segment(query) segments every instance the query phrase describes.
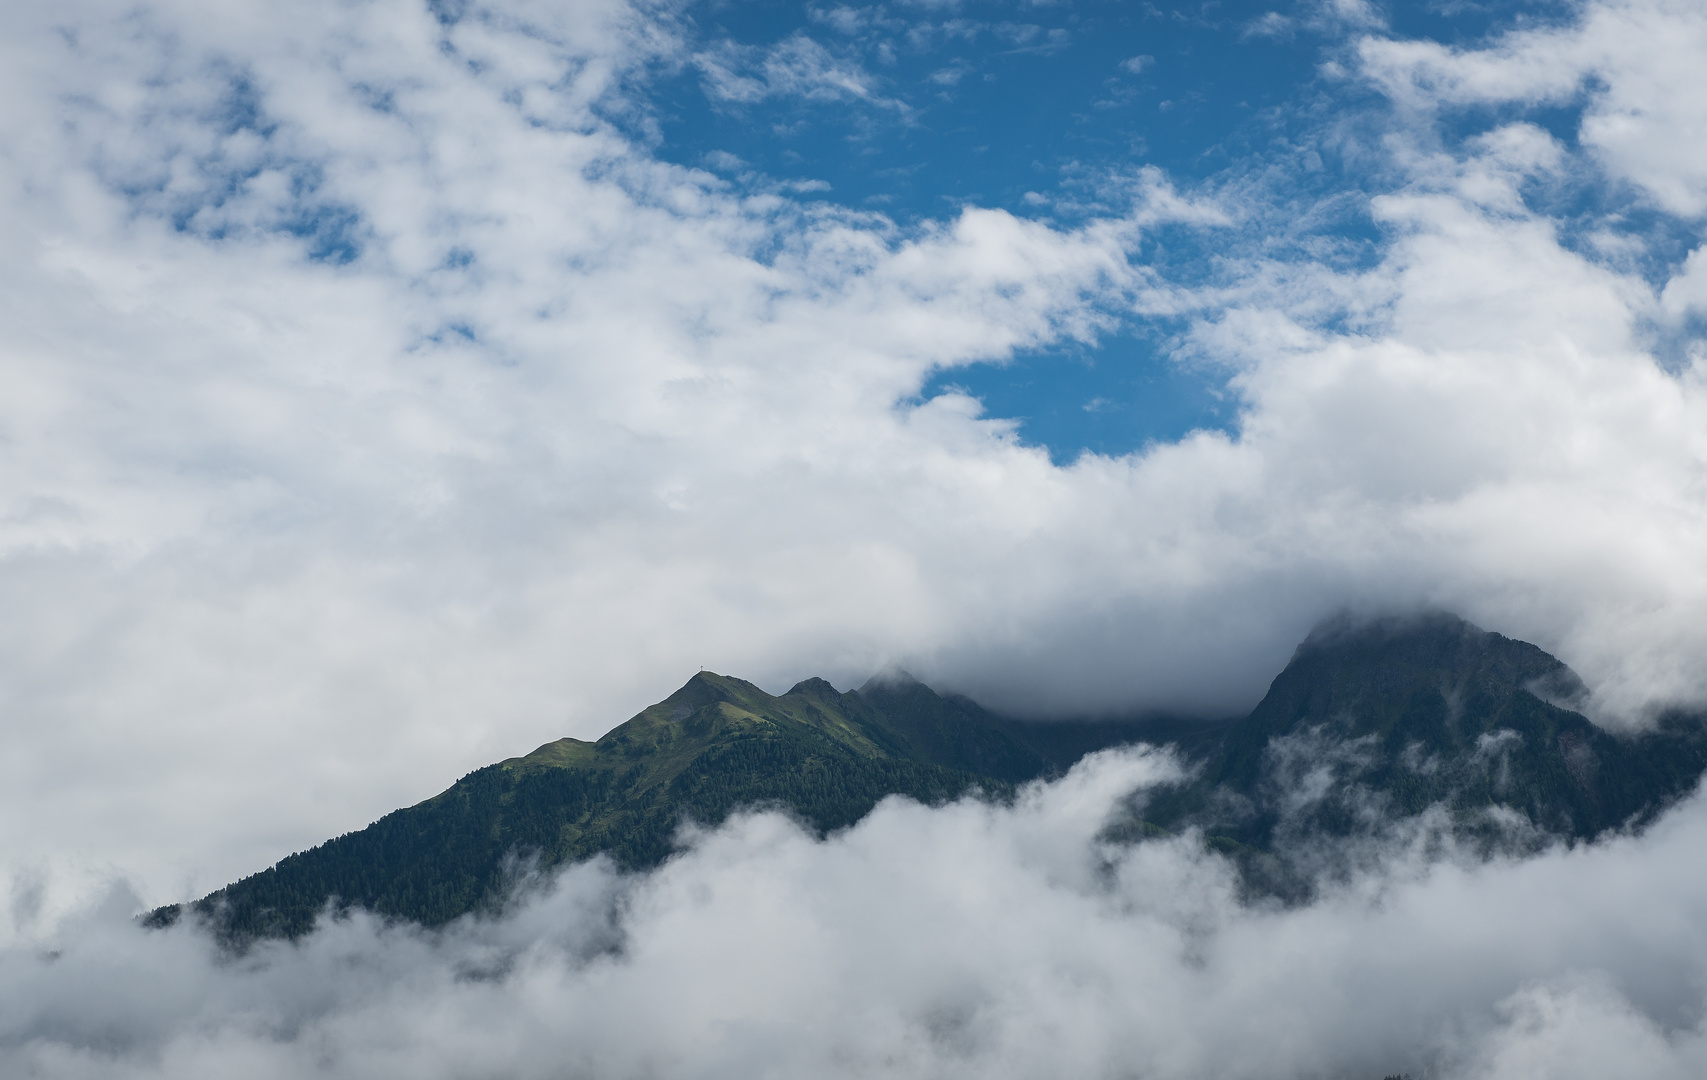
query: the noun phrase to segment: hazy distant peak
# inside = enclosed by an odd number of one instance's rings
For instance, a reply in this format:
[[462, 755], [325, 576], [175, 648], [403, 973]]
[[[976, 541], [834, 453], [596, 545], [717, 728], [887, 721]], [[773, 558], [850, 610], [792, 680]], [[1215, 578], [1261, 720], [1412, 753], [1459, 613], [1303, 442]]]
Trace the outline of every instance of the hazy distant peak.
[[1404, 648], [1422, 644], [1475, 644], [1492, 635], [1454, 613], [1442, 611], [1423, 611], [1410, 613], [1373, 616], [1344, 612], [1330, 616], [1318, 623], [1295, 649], [1293, 660], [1310, 653], [1375, 647]]
[[1560, 660], [1533, 644], [1484, 630], [1456, 615], [1444, 612], [1428, 612], [1375, 618], [1340, 615], [1321, 622], [1296, 649], [1289, 665], [1324, 660], [1365, 664], [1402, 664], [1408, 667], [1433, 667], [1467, 673], [1478, 668], [1501, 683], [1517, 686], [1534, 679], [1557, 679], [1562, 670], [1571, 681], [1577, 679]]
[[1320, 623], [1302, 643], [1252, 715], [1287, 726], [1304, 718], [1362, 717], [1368, 723], [1374, 715], [1404, 710], [1419, 697], [1441, 699], [1453, 714], [1474, 697], [1497, 702], [1523, 690], [1553, 704], [1575, 701], [1585, 693], [1580, 679], [1566, 665], [1537, 646], [1482, 629], [1451, 613], [1430, 612], [1373, 618], [1340, 615]]
[[900, 668], [892, 668], [873, 675], [856, 690], [862, 696], [885, 690], [902, 690], [925, 685], [907, 671]]

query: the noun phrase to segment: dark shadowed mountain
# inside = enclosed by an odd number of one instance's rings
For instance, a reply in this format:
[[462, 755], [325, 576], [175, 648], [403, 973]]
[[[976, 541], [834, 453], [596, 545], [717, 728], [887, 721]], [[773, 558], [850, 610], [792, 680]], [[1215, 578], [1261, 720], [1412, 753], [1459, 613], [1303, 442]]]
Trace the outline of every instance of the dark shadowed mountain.
[[1533, 645], [1483, 631], [1456, 617], [1439, 615], [1359, 623], [1331, 622], [1311, 633], [1254, 711], [1215, 739], [1192, 782], [1154, 793], [1142, 810], [1144, 820], [1168, 828], [1190, 825], [1265, 851], [1290, 840], [1355, 835], [1438, 808], [1449, 815], [1457, 834], [1502, 844], [1554, 837], [1589, 839], [1609, 829], [1642, 826], [1693, 785], [1707, 766], [1707, 743], [1700, 718], [1670, 715], [1639, 737], [1613, 735], [1570, 708], [1586, 696], [1581, 682], [1565, 665]]
[[[848, 694], [810, 678], [777, 698], [740, 679], [702, 672], [672, 695], [592, 742], [566, 739], [471, 773], [444, 792], [228, 886], [191, 905], [229, 940], [306, 933], [323, 910], [354, 906], [432, 926], [504, 901], [521, 865], [551, 866], [604, 853], [626, 868], [648, 868], [667, 858], [683, 821], [717, 824], [741, 806], [780, 805], [820, 834], [855, 823], [889, 794], [935, 803], [972, 793], [1007, 799], [1017, 784], [1062, 771], [1091, 750], [1138, 741], [1170, 744], [1195, 767], [1187, 781], [1148, 793], [1106, 835], [1131, 841], [1193, 828], [1239, 860], [1254, 887], [1285, 896], [1305, 889], [1308, 875], [1287, 853], [1383, 833], [1422, 814], [1486, 850], [1514, 850], [1556, 839], [1588, 839], [1608, 829], [1641, 827], [1693, 786], [1707, 765], [1707, 737], [1700, 719], [1673, 715], [1640, 737], [1611, 735], [1571, 709], [1583, 686], [1565, 666], [1536, 647], [1482, 631], [1451, 616], [1324, 624], [1305, 641], [1250, 716], [1216, 723], [1159, 718], [1126, 721], [1024, 722], [995, 715], [962, 696], [942, 695], [905, 676], [877, 679]], [[176, 921], [177, 905], [150, 914], [151, 926]]]

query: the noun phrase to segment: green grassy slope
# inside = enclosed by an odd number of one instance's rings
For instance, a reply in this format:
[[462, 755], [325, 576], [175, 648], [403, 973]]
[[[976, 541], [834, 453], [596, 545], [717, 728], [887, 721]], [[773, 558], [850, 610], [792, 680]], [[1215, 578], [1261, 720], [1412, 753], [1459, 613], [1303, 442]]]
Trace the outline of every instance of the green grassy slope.
[[[672, 695], [591, 743], [568, 738], [471, 773], [436, 797], [386, 816], [364, 830], [336, 838], [214, 893], [193, 905], [233, 939], [305, 933], [328, 902], [435, 925], [502, 899], [516, 855], [535, 857], [544, 867], [605, 852], [629, 869], [654, 865], [670, 854], [673, 834], [685, 819], [714, 825], [743, 805], [782, 805], [818, 831], [850, 826], [890, 793], [938, 803], [977, 787], [995, 795], [1042, 767], [1042, 759], [1016, 757], [990, 776], [963, 767], [984, 760], [976, 750], [922, 744], [903, 713], [898, 724], [854, 694], [839, 694], [823, 680], [809, 680], [778, 698], [740, 680], [704, 671]], [[1005, 753], [1019, 755], [998, 732], [988, 738]], [[960, 716], [974, 727], [982, 712], [974, 707]], [[161, 909], [154, 922], [169, 921], [172, 909]]]

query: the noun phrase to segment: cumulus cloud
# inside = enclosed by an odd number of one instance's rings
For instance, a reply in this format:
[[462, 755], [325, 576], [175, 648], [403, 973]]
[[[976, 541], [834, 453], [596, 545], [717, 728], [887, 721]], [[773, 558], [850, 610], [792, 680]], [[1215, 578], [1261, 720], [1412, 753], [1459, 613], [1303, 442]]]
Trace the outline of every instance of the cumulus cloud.
[[933, 810], [896, 798], [850, 830], [819, 843], [777, 814], [745, 814], [716, 831], [689, 834], [685, 852], [651, 875], [623, 878], [596, 860], [536, 884], [503, 918], [469, 918], [437, 934], [355, 918], [326, 924], [297, 945], [268, 944], [231, 959], [191, 926], [146, 933], [128, 921], [122, 896], [32, 946], [0, 954], [0, 1061], [9, 1074], [37, 1076], [544, 1076], [1227, 1077], [1428, 1075], [1442, 1077], [1691, 1077], [1707, 1063], [1703, 1018], [1707, 881], [1696, 853], [1707, 839], [1707, 807], [1692, 799], [1646, 835], [1517, 862], [1425, 864], [1395, 849], [1379, 867], [1298, 908], [1241, 905], [1232, 868], [1192, 836], [1125, 846], [1100, 838], [1121, 796], [1174, 774], [1167, 757], [1128, 749], [1097, 754], [1057, 782], [1027, 788], [1010, 808], [968, 801]]
[[1668, 212], [1696, 216], [1707, 210], [1707, 107], [1700, 93], [1700, 57], [1707, 41], [1699, 5], [1683, 0], [1615, 0], [1584, 5], [1579, 18], [1558, 26], [1514, 31], [1487, 45], [1455, 49], [1435, 42], [1370, 38], [1359, 46], [1368, 72], [1400, 100], [1425, 108], [1500, 102], [1565, 103], [1578, 98], [1586, 105], [1578, 135], [1610, 174], [1643, 190]]
[[1707, 314], [1707, 247], [1695, 249], [1687, 258], [1677, 274], [1667, 281], [1660, 296], [1661, 307], [1672, 317]]
[[[1227, 714], [1250, 706], [1311, 623], [1337, 608], [1443, 607], [1560, 653], [1597, 690], [1607, 722], [1631, 722], [1656, 703], [1705, 700], [1704, 371], [1661, 367], [1648, 347], [1648, 323], [1694, 304], [1694, 262], [1670, 292], [1574, 244], [1529, 195], [1535, 183], [1585, 167], [1578, 150], [1519, 120], [1446, 148], [1430, 109], [1585, 95], [1583, 139], [1610, 183], [1634, 182], [1661, 213], [1693, 214], [1704, 186], [1678, 128], [1705, 97], [1681, 57], [1703, 24], [1698, 11], [1659, 3], [1590, 6], [1576, 23], [1463, 50], [1369, 37], [1359, 71], [1403, 107], [1377, 115], [1379, 167], [1365, 201], [1385, 239], [1364, 265], [1274, 254], [1287, 201], [1232, 182], [1185, 192], [1144, 169], [1067, 225], [972, 206], [915, 227], [665, 164], [652, 151], [647, 80], [713, 58], [669, 8], [617, 2], [429, 9], [397, 0], [275, 8], [88, 2], [22, 11], [5, 49], [0, 194], [6, 328], [1, 336], [0, 707], [8, 725], [0, 838], [43, 911], [123, 867], [149, 902], [192, 895], [433, 792], [464, 770], [566, 734], [594, 737], [706, 665], [780, 688], [811, 672], [849, 683], [892, 663], [1011, 711], [1102, 712], [1149, 707]], [[1147, 318], [1169, 322], [1175, 359], [1219, 376], [1242, 409], [1236, 428], [1059, 467], [962, 393], [918, 397], [936, 371], [1099, 335]], [[730, 59], [730, 93], [873, 96], [873, 83], [804, 37], [786, 48]], [[1214, 236], [1203, 272], [1174, 281], [1147, 260], [1169, 228]]]

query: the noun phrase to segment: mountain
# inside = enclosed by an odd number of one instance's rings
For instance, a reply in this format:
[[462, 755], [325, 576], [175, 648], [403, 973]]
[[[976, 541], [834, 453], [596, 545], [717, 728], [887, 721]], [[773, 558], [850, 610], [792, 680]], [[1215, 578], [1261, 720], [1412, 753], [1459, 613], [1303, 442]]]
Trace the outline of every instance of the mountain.
[[[433, 926], [503, 900], [520, 855], [546, 867], [605, 853], [626, 869], [653, 866], [666, 857], [683, 819], [717, 825], [739, 806], [782, 805], [820, 833], [853, 824], [891, 793], [937, 804], [976, 789], [999, 798], [1015, 784], [1072, 763], [1074, 738], [1126, 742], [1143, 734], [1143, 724], [1068, 725], [1029, 736], [1030, 726], [995, 717], [966, 698], [940, 695], [905, 676], [873, 680], [856, 692], [840, 693], [823, 679], [808, 679], [777, 698], [740, 679], [701, 671], [675, 693], [592, 742], [566, 738], [473, 772], [436, 797], [387, 815], [360, 832], [345, 834], [217, 891], [192, 905], [231, 939], [305, 934], [329, 901]], [[154, 926], [174, 921], [180, 910], [172, 905], [149, 916]]]
[[[1090, 750], [1138, 741], [1172, 745], [1193, 766], [1185, 781], [1142, 794], [1105, 835], [1129, 841], [1194, 828], [1238, 861], [1251, 887], [1284, 897], [1301, 894], [1320, 866], [1293, 857], [1435, 815], [1449, 832], [1486, 850], [1519, 850], [1558, 838], [1587, 840], [1610, 828], [1640, 827], [1693, 787], [1707, 765], [1707, 730], [1699, 718], [1673, 714], [1639, 737], [1612, 735], [1570, 708], [1584, 693], [1579, 679], [1537, 647], [1441, 616], [1325, 624], [1309, 635], [1248, 717], [1220, 723], [1167, 718], [1033, 723], [1001, 717], [958, 695], [941, 695], [905, 675], [875, 679], [848, 694], [810, 678], [778, 697], [736, 678], [701, 671], [675, 693], [592, 742], [566, 738], [470, 773], [443, 793], [245, 878], [189, 905], [231, 941], [305, 934], [328, 904], [434, 925], [504, 902], [522, 860], [547, 867], [603, 853], [625, 868], [649, 868], [666, 858], [684, 819], [714, 826], [743, 805], [780, 805], [819, 833], [851, 825], [891, 793], [935, 804], [975, 791], [1000, 800], [1028, 779], [1060, 773]], [[148, 925], [168, 925], [184, 910], [175, 904], [148, 915]]]
[[1199, 759], [1197, 773], [1185, 783], [1153, 792], [1135, 812], [1146, 824], [1172, 830], [1194, 825], [1230, 850], [1251, 849], [1267, 852], [1385, 832], [1433, 808], [1444, 813], [1450, 833], [1485, 850], [1529, 850], [1557, 839], [1588, 840], [1609, 829], [1640, 828], [1693, 787], [1707, 767], [1707, 732], [1699, 717], [1671, 714], [1640, 735], [1613, 735], [1571, 708], [1586, 696], [1582, 683], [1565, 665], [1535, 646], [1482, 630], [1454, 616], [1434, 615], [1358, 623], [1342, 620], [1322, 625], [1303, 642], [1252, 714], [1223, 732]]

